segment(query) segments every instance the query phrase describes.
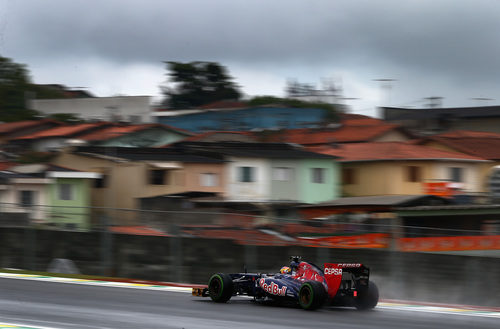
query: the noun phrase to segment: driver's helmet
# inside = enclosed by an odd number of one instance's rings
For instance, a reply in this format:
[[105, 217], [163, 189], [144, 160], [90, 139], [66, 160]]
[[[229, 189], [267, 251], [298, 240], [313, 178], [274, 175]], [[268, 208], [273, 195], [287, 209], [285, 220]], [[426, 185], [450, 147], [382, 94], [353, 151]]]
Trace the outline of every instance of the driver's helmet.
[[280, 273], [283, 274], [290, 274], [291, 272], [291, 268], [287, 266], [283, 266], [280, 270]]

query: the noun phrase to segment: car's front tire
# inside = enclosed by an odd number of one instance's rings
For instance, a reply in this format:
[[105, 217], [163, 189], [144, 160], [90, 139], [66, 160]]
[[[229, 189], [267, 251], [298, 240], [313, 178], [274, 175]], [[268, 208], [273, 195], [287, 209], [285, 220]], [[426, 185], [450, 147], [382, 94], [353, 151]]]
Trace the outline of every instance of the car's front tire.
[[309, 281], [302, 284], [300, 289], [298, 298], [299, 300], [299, 304], [303, 309], [308, 310], [314, 310], [320, 308], [324, 303], [326, 299], [327, 295], [326, 291], [322, 283], [315, 281]]
[[231, 278], [228, 274], [218, 273], [211, 276], [208, 283], [208, 289], [209, 295], [214, 302], [221, 303], [225, 303], [231, 299], [233, 292], [233, 282]]
[[378, 304], [379, 296], [379, 292], [377, 287], [374, 282], [369, 281], [367, 288], [358, 292], [358, 296], [355, 299], [355, 307], [359, 310], [369, 310], [374, 308]]

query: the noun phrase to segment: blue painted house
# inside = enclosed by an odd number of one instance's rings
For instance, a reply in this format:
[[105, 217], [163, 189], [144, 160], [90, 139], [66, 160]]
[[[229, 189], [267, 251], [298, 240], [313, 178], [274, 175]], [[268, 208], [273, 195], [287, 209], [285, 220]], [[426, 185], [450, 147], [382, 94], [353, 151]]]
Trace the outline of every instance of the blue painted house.
[[193, 132], [214, 131], [222, 131], [226, 130], [237, 131], [247, 131], [259, 129], [284, 129], [307, 128], [319, 127], [325, 120], [327, 114], [327, 110], [318, 108], [298, 108], [275, 106], [262, 106], [258, 107], [239, 108], [227, 109], [201, 109], [155, 112], [153, 115], [158, 123], [165, 124]]

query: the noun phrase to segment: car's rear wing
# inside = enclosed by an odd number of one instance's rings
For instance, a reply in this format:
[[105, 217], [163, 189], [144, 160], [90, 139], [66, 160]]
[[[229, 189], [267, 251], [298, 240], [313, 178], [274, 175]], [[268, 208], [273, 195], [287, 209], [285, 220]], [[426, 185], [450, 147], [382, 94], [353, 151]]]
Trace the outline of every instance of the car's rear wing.
[[366, 286], [368, 285], [369, 275], [369, 268], [360, 263], [325, 263], [323, 272], [328, 286], [328, 295], [332, 298], [336, 295], [342, 281], [345, 277], [344, 273], [350, 273], [353, 275], [349, 278], [356, 282], [356, 287]]

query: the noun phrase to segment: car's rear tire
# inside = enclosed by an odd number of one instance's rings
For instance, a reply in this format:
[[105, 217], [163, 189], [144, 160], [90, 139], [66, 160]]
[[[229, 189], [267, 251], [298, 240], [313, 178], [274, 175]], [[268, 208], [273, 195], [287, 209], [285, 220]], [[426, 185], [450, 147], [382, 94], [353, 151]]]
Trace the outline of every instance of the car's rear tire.
[[302, 284], [300, 289], [298, 298], [299, 304], [303, 309], [308, 310], [314, 310], [320, 308], [324, 303], [326, 299], [327, 295], [326, 291], [322, 283], [315, 281], [309, 281]]
[[374, 308], [378, 304], [379, 296], [379, 292], [377, 287], [374, 282], [369, 281], [367, 288], [358, 292], [358, 296], [355, 299], [355, 307], [359, 310], [369, 310]]
[[208, 289], [209, 295], [214, 302], [220, 303], [224, 303], [230, 300], [232, 296], [233, 292], [233, 282], [231, 278], [228, 274], [218, 273], [211, 276], [208, 283]]

